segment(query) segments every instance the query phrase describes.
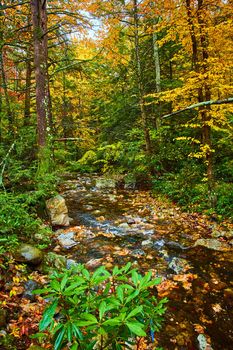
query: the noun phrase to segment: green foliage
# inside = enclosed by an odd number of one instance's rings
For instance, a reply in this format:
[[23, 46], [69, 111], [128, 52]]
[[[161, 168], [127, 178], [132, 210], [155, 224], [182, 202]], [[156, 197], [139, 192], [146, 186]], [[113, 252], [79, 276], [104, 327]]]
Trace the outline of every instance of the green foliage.
[[164, 175], [159, 179], [153, 179], [153, 193], [161, 193], [174, 200], [186, 210], [194, 210], [202, 212], [206, 211], [207, 214], [216, 212], [218, 214], [227, 217], [232, 218], [233, 199], [232, 196], [232, 183], [226, 183], [218, 181], [215, 186], [214, 193], [217, 199], [215, 208], [210, 210], [208, 200], [208, 186], [206, 182], [200, 178], [200, 171], [198, 166], [190, 166], [180, 171], [180, 173], [175, 174], [171, 173]]
[[0, 230], [1, 234], [13, 234], [11, 233], [20, 234], [30, 234], [34, 232], [39, 228], [40, 222], [35, 216], [33, 218], [32, 214], [29, 214], [29, 198], [27, 198], [22, 195], [17, 196], [13, 194], [9, 193], [0, 193], [0, 206], [1, 210], [0, 221]]
[[36, 179], [35, 185], [37, 189], [37, 190], [35, 193], [35, 197], [38, 199], [44, 199], [52, 196], [56, 194], [58, 192], [56, 191], [59, 179], [56, 173], [54, 172], [52, 173], [47, 173], [42, 176], [43, 175], [38, 176], [37, 174]]
[[232, 218], [233, 220], [233, 212], [232, 214], [233, 202], [232, 189], [233, 185], [232, 183], [228, 183], [220, 182], [222, 183], [217, 183], [216, 188], [217, 202], [216, 207], [215, 209], [217, 213], [224, 216], [228, 216]]
[[122, 268], [114, 267], [112, 274], [106, 270], [105, 267], [101, 267], [93, 272], [89, 272], [84, 266], [80, 264], [67, 271], [60, 273], [55, 273], [51, 277], [47, 288], [35, 291], [35, 293], [44, 294], [46, 299], [50, 301], [48, 306], [45, 311], [39, 326], [39, 333], [35, 336], [38, 338], [44, 338], [45, 332], [49, 331], [54, 345], [54, 350], [59, 350], [69, 343], [70, 349], [114, 349], [118, 350], [128, 348], [127, 344], [137, 344], [136, 336], [145, 337], [150, 333], [152, 334], [160, 329], [163, 315], [165, 311], [164, 304], [168, 301], [165, 299], [158, 301], [155, 296], [155, 290], [153, 287], [160, 283], [160, 278], [153, 279], [151, 271], [143, 276], [135, 269], [131, 269], [131, 264], [129, 263]]
[[68, 169], [73, 172], [75, 171], [82, 172], [94, 172], [99, 170], [99, 165], [98, 167], [95, 163], [97, 159], [97, 157], [96, 152], [92, 150], [89, 150], [84, 153], [84, 155], [77, 161], [72, 161], [68, 162]]
[[16, 344], [15, 346], [14, 344], [15, 340], [14, 336], [7, 333], [6, 335], [0, 337], [0, 348], [4, 350], [17, 350]]
[[26, 236], [31, 237], [34, 233], [39, 233], [45, 238], [43, 243], [48, 243], [48, 235], [50, 234], [50, 230], [42, 225], [42, 221], [38, 217], [36, 211], [38, 211], [40, 202], [44, 203], [43, 196], [44, 192], [34, 191], [34, 192], [22, 194], [17, 194], [4, 192], [0, 193], [0, 209], [1, 213], [0, 218], [0, 236], [1, 252], [12, 250], [18, 243], [21, 238]]

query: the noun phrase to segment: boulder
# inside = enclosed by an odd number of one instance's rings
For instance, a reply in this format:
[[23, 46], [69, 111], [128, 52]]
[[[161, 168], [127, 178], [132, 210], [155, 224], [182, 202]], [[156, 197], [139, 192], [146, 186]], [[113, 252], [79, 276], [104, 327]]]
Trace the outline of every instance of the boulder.
[[35, 265], [39, 265], [42, 261], [43, 259], [43, 255], [42, 251], [37, 248], [32, 246], [28, 244], [22, 244], [20, 245], [19, 245], [14, 255], [15, 260], [19, 262], [31, 264]]
[[66, 205], [65, 200], [61, 195], [58, 195], [46, 201], [46, 207], [47, 209], [53, 226], [59, 225], [60, 226], [69, 226], [70, 224], [71, 218], [69, 218], [68, 213], [68, 209]]
[[227, 251], [232, 249], [227, 243], [223, 241], [219, 241], [218, 239], [199, 239], [195, 242], [194, 247], [198, 246], [202, 246], [212, 250], [219, 251]]

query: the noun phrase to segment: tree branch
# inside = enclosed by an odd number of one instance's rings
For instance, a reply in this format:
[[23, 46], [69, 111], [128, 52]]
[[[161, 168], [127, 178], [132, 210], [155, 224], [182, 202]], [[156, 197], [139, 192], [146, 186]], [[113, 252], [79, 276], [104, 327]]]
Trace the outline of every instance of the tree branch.
[[1, 5], [0, 9], [3, 10], [11, 8], [16, 8], [14, 7], [25, 5], [23, 4], [28, 4], [31, 2], [29, 1], [24, 1], [26, 2], [21, 2], [16, 4], [8, 5], [3, 4], [5, 5]]
[[202, 106], [217, 105], [224, 104], [233, 103], [233, 98], [227, 98], [229, 99], [218, 100], [214, 100], [206, 101], [195, 104], [192, 105], [185, 108], [171, 113], [166, 115], [162, 116], [162, 120], [163, 119], [179, 114], [189, 110], [191, 110], [195, 108], [204, 107]]

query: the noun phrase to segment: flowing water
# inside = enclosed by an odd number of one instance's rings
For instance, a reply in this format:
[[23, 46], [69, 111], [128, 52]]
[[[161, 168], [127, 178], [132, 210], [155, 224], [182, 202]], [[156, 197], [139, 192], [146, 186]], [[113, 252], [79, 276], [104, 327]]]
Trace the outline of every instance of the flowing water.
[[[155, 276], [162, 276], [162, 282], [159, 288], [159, 297], [167, 296], [169, 301], [163, 327], [158, 337], [158, 345], [169, 350], [177, 349], [182, 350], [200, 349], [233, 350], [233, 284], [232, 280], [233, 264], [232, 249], [218, 251], [199, 246], [192, 247], [198, 238], [211, 238], [216, 224], [208, 221], [197, 214], [189, 214], [183, 213], [174, 205], [164, 203], [160, 200], [153, 199], [148, 191], [128, 190], [116, 190], [113, 181], [100, 180], [97, 176], [82, 176], [76, 179], [66, 180], [62, 188], [62, 193], [66, 199], [70, 217], [73, 218], [72, 225], [62, 233], [74, 233], [75, 241], [75, 246], [69, 249], [63, 246], [62, 252], [70, 259], [83, 263], [90, 268], [95, 268], [103, 264], [110, 268], [115, 264], [121, 265], [130, 261], [142, 271], [152, 270]], [[220, 241], [224, 240], [219, 233]]]

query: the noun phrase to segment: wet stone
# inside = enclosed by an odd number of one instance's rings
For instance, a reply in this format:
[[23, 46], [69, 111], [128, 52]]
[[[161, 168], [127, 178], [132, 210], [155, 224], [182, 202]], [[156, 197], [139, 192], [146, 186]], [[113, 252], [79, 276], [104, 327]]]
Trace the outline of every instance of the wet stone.
[[160, 250], [163, 246], [164, 248], [165, 242], [162, 238], [161, 240], [157, 240], [155, 241], [153, 246], [154, 248]]
[[24, 288], [25, 290], [22, 296], [22, 297], [31, 301], [35, 301], [36, 300], [35, 295], [34, 293], [33, 295], [33, 291], [40, 288], [41, 286], [40, 284], [35, 281], [31, 280], [30, 280], [26, 282], [25, 281]]
[[141, 245], [144, 246], [148, 247], [152, 247], [154, 243], [152, 240], [149, 239], [147, 240], [142, 241]]
[[76, 242], [74, 239], [75, 233], [71, 231], [70, 232], [61, 234], [57, 237], [57, 239], [60, 245], [65, 249], [69, 249], [79, 244], [79, 242]]
[[66, 268], [69, 270], [74, 267], [78, 266], [78, 264], [75, 260], [71, 259], [67, 259], [66, 264]]
[[191, 268], [187, 261], [184, 259], [176, 257], [174, 257], [169, 264], [168, 267], [172, 270], [177, 274], [183, 273], [187, 271]]
[[118, 225], [120, 226], [119, 227], [123, 229], [127, 230], [131, 229], [129, 225], [127, 224], [129, 223], [122, 223]]
[[226, 251], [231, 249], [231, 248], [226, 242], [217, 240], [218, 239], [199, 239], [195, 242], [194, 246], [202, 246], [212, 250], [219, 251]]
[[85, 267], [91, 268], [89, 269], [99, 267], [102, 263], [102, 258], [98, 259], [92, 259], [88, 261], [85, 265], [87, 266]]
[[187, 247], [185, 247], [180, 244], [180, 243], [172, 241], [167, 242], [165, 243], [166, 247], [168, 247], [170, 249], [177, 251], [181, 251], [189, 248]]
[[136, 249], [132, 251], [131, 254], [132, 256], [137, 257], [141, 257], [145, 255], [146, 255], [144, 251], [141, 249]]

